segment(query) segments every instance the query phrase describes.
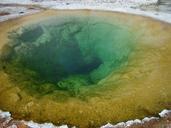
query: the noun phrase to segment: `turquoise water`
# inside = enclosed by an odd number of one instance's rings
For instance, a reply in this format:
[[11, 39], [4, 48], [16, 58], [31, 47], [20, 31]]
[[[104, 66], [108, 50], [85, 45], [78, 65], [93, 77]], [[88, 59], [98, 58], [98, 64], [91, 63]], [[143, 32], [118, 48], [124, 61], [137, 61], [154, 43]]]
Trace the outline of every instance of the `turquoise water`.
[[[134, 43], [133, 34], [125, 27], [120, 25], [102, 20], [96, 17], [73, 17], [66, 19], [61, 19], [59, 20], [54, 18], [43, 22], [25, 27], [12, 32], [9, 34], [10, 42], [4, 46], [1, 56], [2, 70], [11, 75], [11, 79], [34, 90], [39, 90], [44, 91], [57, 89], [58, 90], [69, 92], [71, 95], [75, 95], [79, 94], [81, 86], [82, 87], [97, 85], [97, 84], [111, 73], [121, 69], [122, 67], [127, 65], [130, 55], [134, 47]], [[45, 84], [49, 84], [50, 87], [43, 89], [38, 88]]]

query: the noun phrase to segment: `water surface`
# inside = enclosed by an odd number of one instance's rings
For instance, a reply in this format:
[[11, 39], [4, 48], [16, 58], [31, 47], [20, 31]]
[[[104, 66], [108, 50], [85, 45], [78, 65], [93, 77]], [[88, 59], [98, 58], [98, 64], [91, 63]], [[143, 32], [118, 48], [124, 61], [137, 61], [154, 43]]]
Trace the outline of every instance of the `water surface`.
[[169, 34], [171, 31], [171, 26], [154, 20], [138, 16], [110, 12], [90, 11], [45, 11], [45, 12], [31, 16], [20, 18], [10, 22], [1, 23], [0, 25], [5, 31], [0, 30], [1, 34], [0, 67], [0, 79], [1, 83], [0, 106], [1, 108], [12, 112], [16, 118], [21, 118], [43, 122], [48, 121], [58, 124], [66, 124], [73, 125], [85, 128], [90, 127], [97, 127], [108, 122], [114, 123], [130, 119], [141, 118], [148, 116], [154, 115], [164, 108], [170, 109], [171, 90], [170, 83], [170, 76], [171, 72], [170, 67], [170, 44], [171, 38]]

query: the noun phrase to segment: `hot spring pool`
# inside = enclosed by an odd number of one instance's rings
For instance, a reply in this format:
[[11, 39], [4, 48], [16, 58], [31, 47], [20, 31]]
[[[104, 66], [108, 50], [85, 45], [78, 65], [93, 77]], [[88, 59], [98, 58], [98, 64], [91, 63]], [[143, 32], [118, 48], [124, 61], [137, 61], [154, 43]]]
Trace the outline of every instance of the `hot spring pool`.
[[43, 122], [52, 122], [56, 124], [68, 124], [72, 126], [76, 126], [86, 128], [90, 127], [94, 128], [109, 122], [114, 123], [130, 119], [141, 118], [154, 115], [165, 108], [171, 109], [171, 88], [170, 84], [171, 70], [170, 63], [171, 48], [170, 41], [171, 25], [143, 17], [125, 14], [109, 12], [93, 11], [83, 10], [85, 11], [53, 11], [51, 10], [30, 16], [26, 16], [15, 20], [1, 23], [0, 38], [0, 87], [0, 108], [12, 112], [15, 118]]

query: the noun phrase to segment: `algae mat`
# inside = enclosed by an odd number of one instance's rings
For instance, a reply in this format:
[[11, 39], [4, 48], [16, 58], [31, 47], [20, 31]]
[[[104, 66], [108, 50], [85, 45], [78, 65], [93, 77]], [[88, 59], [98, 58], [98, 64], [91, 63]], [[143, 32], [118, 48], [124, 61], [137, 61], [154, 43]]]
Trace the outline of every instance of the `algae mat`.
[[32, 120], [40, 122], [52, 122], [58, 125], [63, 124], [67, 124], [77, 126], [83, 128], [91, 128], [98, 127], [109, 122], [114, 123], [131, 119], [142, 118], [146, 116], [152, 116], [156, 114], [160, 111], [165, 108], [171, 109], [171, 65], [171, 35], [171, 25], [145, 17], [138, 16], [119, 13], [101, 11], [79, 10], [75, 11], [59, 10], [48, 10], [37, 14], [31, 15], [0, 23], [0, 103], [0, 108], [12, 112], [15, 118], [19, 119]]

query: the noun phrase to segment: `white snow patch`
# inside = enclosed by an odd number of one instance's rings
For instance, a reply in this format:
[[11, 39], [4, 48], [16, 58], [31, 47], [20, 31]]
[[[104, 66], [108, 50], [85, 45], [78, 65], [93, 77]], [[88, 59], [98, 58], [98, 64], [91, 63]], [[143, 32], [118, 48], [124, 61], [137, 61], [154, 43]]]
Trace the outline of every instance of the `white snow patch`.
[[114, 126], [117, 127], [125, 127], [127, 125], [123, 122], [119, 122], [121, 123], [118, 123]]
[[148, 122], [152, 120], [158, 120], [160, 118], [156, 117], [145, 117], [142, 121], [142, 123]]
[[12, 115], [8, 112], [4, 112], [0, 110], [0, 118], [10, 118], [11, 116]]
[[166, 117], [168, 113], [171, 113], [171, 110], [165, 110], [167, 109], [163, 110], [163, 111], [159, 113], [160, 117]]
[[13, 7], [2, 7], [0, 8], [0, 12], [10, 13], [8, 15], [0, 16], [0, 22], [15, 18], [25, 15], [31, 14], [41, 11], [37, 9], [29, 9], [25, 7], [17, 7], [11, 6]]
[[109, 123], [103, 126], [100, 127], [102, 128], [116, 128], [125, 127], [126, 128], [136, 124], [142, 124], [149, 121], [153, 120], [157, 120], [160, 119], [156, 117], [152, 117], [150, 118], [146, 117], [142, 120], [137, 119], [133, 120], [130, 120], [126, 122], [121, 122], [115, 125], [113, 125]]
[[82, 9], [99, 10], [111, 11], [118, 12], [122, 12], [127, 13], [140, 15], [155, 18], [153, 19], [161, 20], [166, 22], [171, 23], [171, 14], [162, 12], [154, 11], [150, 10], [152, 11], [143, 11], [137, 7], [138, 8], [132, 8], [132, 5], [127, 5], [123, 3], [121, 4], [116, 4], [98, 3], [84, 4], [86, 3], [79, 4], [81, 3], [70, 3], [69, 5], [56, 3], [55, 5], [55, 3], [51, 5], [51, 4], [46, 3], [42, 3], [41, 6], [54, 9]]
[[53, 9], [81, 9], [100, 10], [104, 10], [109, 11], [122, 12], [127, 13], [140, 15], [155, 18], [153, 19], [161, 20], [166, 22], [171, 23], [171, 14], [163, 12], [151, 10], [145, 11], [141, 10], [140, 7], [142, 5], [156, 4], [157, 2], [157, 0], [86, 0], [88, 1], [80, 0], [55, 0], [57, 1], [51, 0], [11, 0], [1, 0], [0, 3], [6, 4], [7, 3], [27, 4], [38, 5], [42, 7]]
[[102, 128], [113, 128], [114, 126], [112, 124], [108, 123], [107, 124], [101, 127]]
[[30, 0], [1, 0], [0, 3], [7, 4], [12, 4], [10, 3], [15, 4], [31, 4], [33, 2]]
[[28, 121], [27, 123], [27, 121], [23, 121], [24, 124], [32, 128], [68, 128], [68, 126], [67, 125], [57, 126], [56, 126], [51, 123], [47, 123], [39, 124], [32, 121]]

